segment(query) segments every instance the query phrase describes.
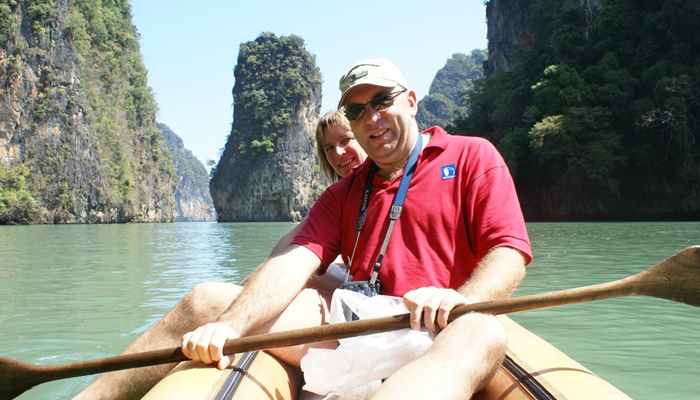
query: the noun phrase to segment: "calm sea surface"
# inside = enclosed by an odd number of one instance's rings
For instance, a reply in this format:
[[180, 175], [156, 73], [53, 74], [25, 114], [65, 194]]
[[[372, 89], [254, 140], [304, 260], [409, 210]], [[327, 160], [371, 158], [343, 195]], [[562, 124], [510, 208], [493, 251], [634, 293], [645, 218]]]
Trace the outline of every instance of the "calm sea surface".
[[[239, 281], [250, 273], [268, 254], [272, 246], [292, 225], [285, 223], [228, 224], [205, 223], [0, 227], [0, 355], [38, 364], [61, 363], [117, 355], [124, 346], [153, 323], [196, 283], [205, 280]], [[513, 314], [515, 319], [636, 399], [699, 399], [700, 392], [700, 309], [663, 300], [647, 298], [626, 298]], [[700, 244], [700, 222], [675, 223], [534, 223], [528, 225], [536, 257], [518, 294], [527, 294], [604, 282], [626, 276], [645, 268], [689, 245]], [[20, 399], [66, 399], [86, 385], [91, 377], [82, 377], [43, 384], [22, 395]]]

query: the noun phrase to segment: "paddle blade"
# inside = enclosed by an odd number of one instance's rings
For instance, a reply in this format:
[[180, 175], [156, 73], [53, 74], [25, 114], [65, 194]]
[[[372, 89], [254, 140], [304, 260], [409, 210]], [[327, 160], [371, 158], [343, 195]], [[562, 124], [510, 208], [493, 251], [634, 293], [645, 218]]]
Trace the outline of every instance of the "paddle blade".
[[700, 306], [700, 246], [692, 246], [657, 264], [639, 275], [639, 294], [667, 299], [695, 306]]

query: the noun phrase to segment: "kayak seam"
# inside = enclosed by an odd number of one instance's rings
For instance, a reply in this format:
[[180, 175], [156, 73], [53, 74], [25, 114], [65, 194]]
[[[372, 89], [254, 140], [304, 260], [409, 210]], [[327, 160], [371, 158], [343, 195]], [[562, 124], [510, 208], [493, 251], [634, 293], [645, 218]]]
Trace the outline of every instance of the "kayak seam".
[[232, 368], [232, 372], [231, 373], [215, 398], [215, 400], [231, 400], [251, 364], [257, 355], [259, 351], [252, 351], [250, 352], [246, 352], [241, 358], [236, 366]]
[[532, 377], [543, 375], [547, 373], [554, 372], [565, 371], [580, 372], [591, 375], [596, 376], [596, 375], [591, 372], [587, 370], [583, 369], [568, 367], [557, 367], [555, 368], [551, 368], [545, 369], [531, 373]]
[[[513, 360], [510, 356], [507, 355], [503, 362], [503, 365], [510, 374], [521, 384], [538, 400], [557, 400], [535, 377], [535, 375], [529, 373]], [[518, 385], [513, 383], [499, 398], [501, 400], [506, 398]], [[541, 375], [545, 370], [537, 372], [537, 375]]]

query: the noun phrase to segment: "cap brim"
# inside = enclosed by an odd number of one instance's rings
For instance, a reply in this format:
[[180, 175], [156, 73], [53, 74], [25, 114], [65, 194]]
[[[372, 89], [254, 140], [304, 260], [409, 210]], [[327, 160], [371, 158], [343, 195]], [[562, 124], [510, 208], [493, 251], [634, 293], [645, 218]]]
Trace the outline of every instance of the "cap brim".
[[381, 87], [388, 88], [392, 88], [398, 86], [404, 86], [396, 81], [390, 79], [378, 78], [373, 78], [371, 79], [361, 79], [357, 81], [343, 92], [337, 107], [338, 108], [342, 107], [345, 99], [351, 90], [359, 86], [368, 85]]

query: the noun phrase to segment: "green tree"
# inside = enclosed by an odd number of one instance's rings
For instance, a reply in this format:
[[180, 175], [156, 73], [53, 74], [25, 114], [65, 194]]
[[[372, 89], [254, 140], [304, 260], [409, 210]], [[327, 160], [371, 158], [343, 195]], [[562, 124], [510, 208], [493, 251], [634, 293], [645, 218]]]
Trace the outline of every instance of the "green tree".
[[32, 194], [26, 190], [26, 180], [30, 174], [30, 170], [25, 165], [21, 164], [8, 169], [0, 165], [0, 224], [23, 224], [39, 222], [44, 211]]

